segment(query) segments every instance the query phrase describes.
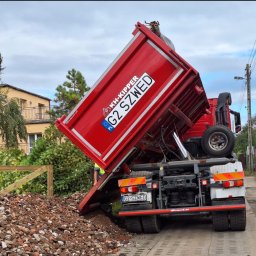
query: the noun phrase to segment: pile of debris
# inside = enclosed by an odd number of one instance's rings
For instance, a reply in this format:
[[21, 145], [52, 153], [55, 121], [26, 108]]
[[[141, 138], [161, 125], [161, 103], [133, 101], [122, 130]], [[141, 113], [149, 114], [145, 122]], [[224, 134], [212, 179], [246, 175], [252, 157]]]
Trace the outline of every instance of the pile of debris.
[[104, 255], [117, 253], [121, 247], [128, 243], [131, 235], [123, 229], [116, 225], [103, 213], [98, 211], [85, 216], [80, 216], [77, 209], [77, 206], [83, 196], [78, 193], [66, 198], [55, 197], [50, 199], [40, 195], [16, 195], [0, 197], [0, 249], [1, 255], [6, 255], [10, 256], [19, 255], [31, 255], [35, 256], [40, 255]]

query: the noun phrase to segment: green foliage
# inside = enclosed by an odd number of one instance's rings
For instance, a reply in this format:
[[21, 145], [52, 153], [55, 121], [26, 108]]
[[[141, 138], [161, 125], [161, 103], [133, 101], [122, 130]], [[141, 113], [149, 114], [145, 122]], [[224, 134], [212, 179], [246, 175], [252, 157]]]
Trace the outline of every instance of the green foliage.
[[54, 124], [51, 124], [53, 125], [49, 125], [51, 126], [47, 128], [44, 132], [44, 137], [47, 142], [52, 143], [50, 142], [60, 143], [62, 142], [64, 137], [63, 133], [60, 132]]
[[[77, 191], [87, 191], [91, 185], [92, 181], [89, 173], [93, 168], [93, 163], [79, 150], [69, 141], [66, 141], [60, 144], [54, 136], [56, 128], [53, 126], [47, 129], [47, 135], [37, 140], [29, 156], [24, 155], [24, 153], [17, 149], [2, 149], [0, 152], [0, 165], [12, 165], [16, 166], [21, 165], [53, 165], [54, 173], [54, 194], [61, 195], [66, 195], [71, 194]], [[47, 174], [46, 172], [25, 185], [20, 189], [16, 190], [17, 193], [29, 192], [46, 194], [47, 190]], [[20, 172], [0, 172], [0, 190], [31, 172]]]
[[[18, 149], [14, 148], [10, 148], [12, 149], [1, 149], [0, 152], [0, 165], [9, 166], [9, 165], [12, 166], [20, 165], [21, 162], [25, 160], [26, 157], [23, 152]], [[0, 190], [6, 187], [14, 182], [19, 179], [23, 177], [25, 175], [29, 173], [27, 172], [22, 172], [16, 171], [18, 172], [11, 171], [13, 172], [7, 171], [4, 171], [0, 172]]]
[[119, 211], [121, 211], [123, 207], [123, 206], [120, 200], [113, 202], [111, 206], [112, 208], [112, 215], [114, 216], [118, 216]]
[[[55, 126], [53, 125], [52, 125], [46, 129], [42, 138], [38, 139], [35, 144], [33, 148], [31, 153], [29, 155], [25, 164], [28, 165], [39, 165], [38, 162], [41, 157], [42, 153], [43, 155], [48, 149], [49, 148], [56, 146], [59, 142], [59, 139], [57, 135], [59, 132]], [[61, 133], [60, 136], [62, 136]]]
[[25, 125], [25, 121], [21, 113], [20, 108], [16, 100], [14, 99], [8, 99], [7, 96], [6, 92], [1, 91], [0, 94], [0, 131], [1, 135], [6, 147], [9, 148], [18, 147], [19, 141], [23, 139], [24, 140], [26, 141], [27, 137], [27, 133]]
[[4, 69], [3, 64], [2, 66], [3, 62], [3, 58], [0, 52], [0, 83], [1, 81], [1, 76], [2, 72]]
[[243, 171], [245, 172], [245, 176], [249, 177], [254, 176], [256, 176], [256, 174], [254, 170], [250, 170], [246, 169]]
[[[245, 154], [246, 152], [247, 147], [248, 143], [248, 125], [245, 125], [242, 130], [240, 134], [237, 136], [236, 141], [235, 148], [234, 150], [237, 155]], [[252, 145], [256, 146], [256, 129], [252, 129]], [[252, 118], [252, 124], [255, 125], [256, 125], [256, 117]]]
[[[25, 121], [21, 113], [20, 108], [16, 100], [14, 99], [8, 99], [7, 96], [7, 91], [2, 90], [1, 88], [0, 95], [0, 134], [4, 143], [7, 148], [18, 147], [18, 142], [22, 139], [26, 141], [27, 137], [27, 133], [25, 125]], [[1, 81], [1, 76], [2, 72], [5, 68], [2, 66], [3, 60], [1, 53], [0, 54], [0, 83]]]
[[65, 114], [66, 115], [77, 105], [80, 100], [85, 94], [85, 92], [89, 90], [89, 87], [88, 87], [84, 78], [81, 72], [77, 71], [73, 69], [69, 71], [66, 77], [68, 79], [61, 85], [59, 85], [56, 89], [55, 98], [53, 101], [58, 104], [57, 105], [53, 107], [54, 108], [50, 111], [50, 115], [55, 119]]
[[[48, 139], [43, 137], [36, 142], [36, 144], [28, 158], [27, 163], [37, 165], [53, 165], [54, 171], [54, 193], [58, 195], [66, 195], [80, 190], [87, 191], [91, 185], [91, 181], [90, 176], [88, 173], [93, 166], [90, 160], [69, 141], [66, 141], [60, 144], [53, 141], [49, 143]], [[41, 175], [28, 185], [25, 189], [34, 192], [42, 193], [46, 193], [46, 175]]]
[[26, 155], [20, 150], [16, 148], [12, 148], [6, 149], [7, 148], [4, 148], [0, 149], [0, 165], [9, 166], [7, 165], [15, 166], [20, 164], [26, 157]]
[[[7, 164], [18, 165], [53, 165], [54, 173], [54, 194], [61, 195], [65, 195], [83, 190], [87, 191], [92, 182], [90, 172], [93, 168], [93, 163], [79, 150], [69, 141], [66, 140], [61, 132], [59, 132], [55, 126], [51, 125], [45, 132], [42, 138], [37, 140], [29, 156], [25, 157], [20, 157], [16, 155], [16, 161], [10, 156], [3, 156], [3, 162]], [[68, 71], [67, 81], [57, 87], [54, 102], [57, 104], [50, 113], [54, 119], [70, 112], [75, 105], [77, 105], [81, 98], [89, 88], [86, 84], [85, 79], [79, 71], [73, 70]], [[14, 101], [7, 102], [6, 95], [0, 93], [0, 128], [1, 134], [6, 142], [7, 147], [16, 146], [19, 139], [25, 139], [25, 132], [22, 128], [24, 123], [20, 117]], [[23, 186], [18, 192], [27, 192], [46, 193], [47, 189], [47, 174], [45, 173]], [[5, 181], [5, 185], [11, 183], [23, 175], [19, 172]], [[8, 113], [8, 117], [3, 115]], [[15, 156], [14, 151], [11, 156]]]

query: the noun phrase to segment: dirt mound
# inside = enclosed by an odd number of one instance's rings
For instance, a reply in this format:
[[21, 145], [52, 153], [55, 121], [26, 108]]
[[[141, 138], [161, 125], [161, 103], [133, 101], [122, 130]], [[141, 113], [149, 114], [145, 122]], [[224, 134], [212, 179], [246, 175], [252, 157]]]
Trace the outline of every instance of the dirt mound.
[[84, 216], [80, 216], [77, 209], [78, 204], [82, 198], [82, 194], [77, 193], [67, 198], [56, 197], [49, 199], [40, 195], [25, 195], [0, 197], [0, 254], [9, 256], [20, 255], [31, 255], [35, 256], [40, 255], [105, 255], [118, 252], [119, 248], [129, 242], [131, 235], [121, 228], [113, 223], [110, 218], [100, 211], [94, 212]]

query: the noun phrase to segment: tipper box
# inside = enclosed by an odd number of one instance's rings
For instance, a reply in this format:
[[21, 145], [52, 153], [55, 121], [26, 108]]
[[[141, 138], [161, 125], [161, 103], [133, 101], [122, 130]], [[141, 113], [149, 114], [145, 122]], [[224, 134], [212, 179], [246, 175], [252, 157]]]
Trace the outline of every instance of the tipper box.
[[198, 72], [172, 49], [160, 38], [144, 25], [138, 22], [133, 33], [133, 38], [80, 102], [68, 116], [64, 116], [56, 121], [57, 127], [90, 158], [109, 173], [116, 169], [127, 158], [135, 148], [142, 148], [146, 151], [157, 147], [161, 137], [167, 143], [171, 143], [171, 134], [175, 131], [180, 137], [208, 110], [209, 104]]

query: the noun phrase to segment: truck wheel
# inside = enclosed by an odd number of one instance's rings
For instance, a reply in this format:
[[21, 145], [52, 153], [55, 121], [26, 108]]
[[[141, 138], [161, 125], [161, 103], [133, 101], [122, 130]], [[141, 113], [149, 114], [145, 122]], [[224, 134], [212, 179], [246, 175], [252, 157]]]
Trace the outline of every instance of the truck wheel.
[[246, 227], [246, 212], [245, 210], [242, 210], [238, 211], [230, 211], [230, 229], [234, 231], [244, 231]]
[[212, 216], [213, 227], [215, 231], [225, 231], [229, 229], [229, 225], [228, 214], [227, 212], [214, 212], [213, 211]]
[[234, 147], [235, 142], [235, 138], [231, 130], [228, 128], [222, 125], [217, 125], [211, 127], [207, 129], [203, 135], [201, 142], [202, 148], [204, 152], [208, 155], [215, 157], [227, 156], [231, 154]]
[[125, 217], [125, 222], [126, 228], [129, 232], [138, 233], [142, 233], [143, 231], [142, 229], [141, 218], [136, 216], [137, 217]]
[[[144, 233], [159, 233], [161, 229], [161, 221], [159, 216], [157, 215], [149, 215], [147, 216], [143, 216], [141, 217]], [[156, 199], [154, 192], [152, 195], [153, 200], [152, 201], [151, 208], [154, 209], [155, 209], [156, 205]]]
[[150, 216], [142, 216], [142, 224], [144, 232], [145, 233], [159, 233], [161, 229], [161, 225], [159, 217], [160, 216], [154, 215]]

